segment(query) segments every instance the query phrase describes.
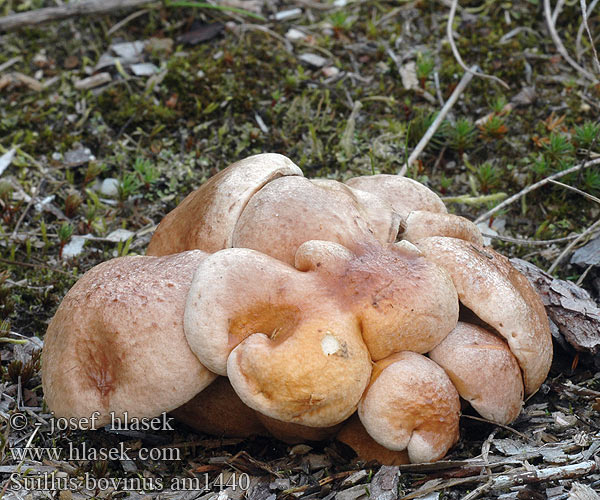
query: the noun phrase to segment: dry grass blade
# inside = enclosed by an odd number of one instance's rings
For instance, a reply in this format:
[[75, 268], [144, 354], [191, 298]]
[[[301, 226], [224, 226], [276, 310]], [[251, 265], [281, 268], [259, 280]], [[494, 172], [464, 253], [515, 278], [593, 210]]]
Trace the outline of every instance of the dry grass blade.
[[577, 193], [581, 195], [590, 200], [600, 204], [600, 199], [592, 195], [573, 186], [551, 179], [550, 182], [556, 185], [560, 186]]
[[598, 56], [597, 51], [595, 46], [595, 42], [590, 30], [588, 22], [587, 6], [585, 0], [580, 0], [580, 4], [582, 13], [583, 20], [582, 24], [584, 25], [589, 38], [592, 50], [594, 57], [593, 61], [594, 63], [596, 72], [600, 72], [600, 63], [598, 60]]
[[591, 234], [598, 227], [600, 227], [600, 219], [590, 226], [568, 245], [555, 260], [547, 271], [550, 275], [555, 270], [558, 265], [566, 255], [568, 255], [573, 248], [581, 241], [587, 236]]
[[455, 58], [458, 63], [466, 72], [479, 77], [492, 80], [503, 86], [504, 88], [509, 89], [509, 85], [498, 77], [478, 72], [472, 68], [468, 68], [462, 59], [457, 47], [454, 39], [452, 26], [454, 21], [458, 4], [458, 0], [453, 0], [450, 9], [447, 26], [447, 37], [451, 46], [452, 51]]
[[574, 60], [570, 57], [559, 36], [552, 18], [552, 13], [550, 4], [550, 0], [544, 0], [544, 12], [550, 34], [557, 49], [560, 54], [567, 62], [571, 66], [579, 73], [593, 83], [597, 83], [598, 81], [594, 75], [581, 66]]

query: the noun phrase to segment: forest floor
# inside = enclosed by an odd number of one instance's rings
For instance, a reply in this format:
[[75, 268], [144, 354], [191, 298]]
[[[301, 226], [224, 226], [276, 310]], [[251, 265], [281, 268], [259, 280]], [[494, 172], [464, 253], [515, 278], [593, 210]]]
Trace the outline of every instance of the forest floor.
[[[291, 448], [272, 439], [221, 440], [193, 434], [182, 425], [172, 432], [126, 436], [104, 433], [71, 432], [56, 441], [33, 424], [46, 419], [39, 373], [39, 350], [49, 321], [67, 291], [88, 268], [119, 255], [143, 254], [153, 231], [161, 218], [210, 176], [236, 160], [260, 152], [279, 152], [291, 158], [308, 176], [343, 180], [352, 176], [398, 172], [463, 76], [446, 35], [450, 1], [242, 0], [235, 3], [253, 14], [155, 3], [109, 15], [80, 17], [0, 34], [0, 336], [1, 377], [0, 494], [10, 498], [54, 497], [67, 498], [145, 496], [134, 489], [108, 483], [81, 485], [85, 478], [191, 478], [206, 474], [207, 492], [155, 488], [146, 495], [174, 498], [217, 497], [221, 480], [230, 498], [358, 498], [368, 494], [382, 498], [540, 498], [594, 498], [592, 490], [600, 491], [600, 371], [592, 353], [557, 345], [551, 376], [509, 429], [463, 417], [460, 441], [442, 463], [428, 466], [401, 466], [399, 471], [356, 462], [338, 442]], [[578, 2], [561, 2], [554, 23], [563, 45], [585, 70], [574, 70], [559, 53], [547, 26], [542, 0], [494, 2], [462, 1], [453, 24], [456, 46], [465, 63], [497, 79], [474, 77], [407, 175], [437, 191], [452, 212], [475, 220], [506, 198], [551, 175], [600, 157], [600, 76]], [[597, 224], [600, 214], [600, 167], [590, 166], [543, 185], [482, 221], [495, 249], [512, 257], [519, 257], [583, 287], [598, 302], [600, 283]], [[50, 447], [83, 440], [107, 447], [120, 444], [181, 449], [181, 461], [111, 461], [19, 460], [11, 450], [22, 446]], [[75, 488], [26, 487], [25, 478], [55, 470], [64, 481], [74, 479]], [[0, 0], [0, 16], [56, 4], [47, 0]], [[17, 432], [6, 422], [17, 406], [25, 409], [29, 428]], [[589, 13], [590, 36], [600, 38], [600, 11]], [[556, 468], [558, 476], [530, 478], [533, 473]]]

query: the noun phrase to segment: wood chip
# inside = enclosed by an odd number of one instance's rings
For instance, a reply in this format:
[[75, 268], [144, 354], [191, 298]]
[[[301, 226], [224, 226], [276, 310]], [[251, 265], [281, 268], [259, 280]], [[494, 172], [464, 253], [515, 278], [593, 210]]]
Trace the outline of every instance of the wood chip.
[[398, 496], [399, 468], [396, 466], [382, 466], [378, 472], [374, 476], [370, 486], [370, 500], [396, 500]]
[[90, 89], [109, 83], [112, 79], [111, 74], [107, 72], [103, 72], [92, 76], [76, 81], [74, 85], [76, 89], [81, 90], [85, 90]]

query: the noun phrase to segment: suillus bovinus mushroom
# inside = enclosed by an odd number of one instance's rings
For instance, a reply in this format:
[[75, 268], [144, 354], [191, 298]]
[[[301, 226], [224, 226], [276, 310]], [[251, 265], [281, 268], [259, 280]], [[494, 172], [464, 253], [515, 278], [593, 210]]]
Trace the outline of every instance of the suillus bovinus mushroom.
[[345, 183], [322, 179], [308, 180], [291, 160], [279, 154], [261, 154], [233, 163], [193, 192], [158, 225], [145, 256], [113, 259], [87, 272], [66, 296], [47, 331], [43, 360], [43, 381], [47, 402], [56, 415], [82, 417], [99, 410], [105, 421], [109, 412], [151, 417], [168, 410], [188, 425], [204, 432], [241, 437], [269, 433], [289, 443], [338, 437], [364, 459], [389, 463], [426, 462], [441, 459], [458, 439], [461, 397], [486, 419], [506, 425], [518, 416], [524, 396], [535, 392], [548, 374], [553, 350], [548, 322], [540, 297], [507, 259], [484, 245], [479, 229], [465, 218], [451, 214], [434, 192], [413, 180], [395, 175], [356, 176]]

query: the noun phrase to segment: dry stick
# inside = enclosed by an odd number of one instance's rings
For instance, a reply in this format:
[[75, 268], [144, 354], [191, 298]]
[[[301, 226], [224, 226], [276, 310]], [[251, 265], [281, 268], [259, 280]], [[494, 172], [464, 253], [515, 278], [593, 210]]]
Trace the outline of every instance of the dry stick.
[[475, 482], [488, 480], [491, 483], [488, 489], [505, 489], [520, 485], [538, 483], [584, 477], [597, 470], [596, 462], [592, 460], [588, 460], [576, 464], [572, 464], [564, 466], [551, 467], [529, 471], [512, 472], [500, 474], [487, 475], [464, 478], [453, 479], [430, 486], [425, 486], [414, 492], [401, 498], [400, 500], [409, 500], [437, 491], [451, 487]]
[[443, 121], [450, 110], [456, 102], [476, 73], [472, 70], [478, 69], [476, 65], [474, 65], [464, 73], [456, 88], [424, 135], [417, 145], [405, 164], [403, 165], [398, 174], [400, 176], [405, 175], [407, 168], [414, 163], [425, 148]]
[[[582, 21], [578, 29], [576, 40], [576, 44], [575, 49], [578, 62], [580, 61], [583, 53], [582, 40], [583, 32], [587, 25]], [[595, 7], [599, 0], [593, 0], [587, 9], [586, 14], [587, 19]]]
[[588, 22], [587, 8], [585, 0], [580, 0], [580, 4], [582, 12], [583, 22], [589, 38], [591, 45], [594, 57], [594, 63], [596, 72], [600, 72], [600, 63], [598, 60], [598, 54], [596, 50], [595, 45], [594, 39], [591, 33]]
[[576, 165], [568, 169], [558, 172], [527, 187], [518, 193], [508, 198], [489, 211], [479, 216], [475, 221], [476, 224], [490, 218], [493, 215], [507, 206], [518, 200], [530, 192], [546, 184], [550, 183], [550, 181], [580, 170], [598, 165], [600, 165], [600, 158], [596, 158], [596, 159]]
[[596, 227], [600, 227], [600, 219], [593, 224], [584, 231], [566, 247], [556, 259], [547, 271], [548, 274], [551, 274], [562, 260], [581, 240], [594, 231]]
[[551, 183], [562, 187], [572, 191], [578, 194], [599, 204], [600, 204], [600, 198], [598, 198], [592, 195], [573, 186], [554, 180], [550, 180]]
[[577, 63], [576, 61], [571, 58], [563, 44], [556, 30], [555, 25], [552, 20], [552, 15], [550, 3], [550, 0], [544, 0], [544, 12], [549, 32], [557, 49], [560, 54], [567, 62], [570, 65], [575, 69], [583, 76], [594, 83], [598, 83], [595, 76]]
[[25, 26], [36, 25], [52, 21], [65, 19], [81, 15], [110, 13], [118, 9], [123, 9], [151, 3], [149, 0], [83, 0], [83, 1], [65, 4], [60, 6], [44, 8], [11, 15], [0, 18], [0, 31], [7, 31], [16, 29]]
[[447, 26], [447, 37], [449, 42], [455, 59], [464, 70], [482, 78], [490, 79], [497, 82], [507, 89], [511, 88], [502, 80], [495, 76], [478, 72], [472, 68], [468, 68], [462, 59], [454, 41], [454, 36], [452, 27], [454, 20], [458, 4], [458, 0], [453, 0], [451, 6]]

